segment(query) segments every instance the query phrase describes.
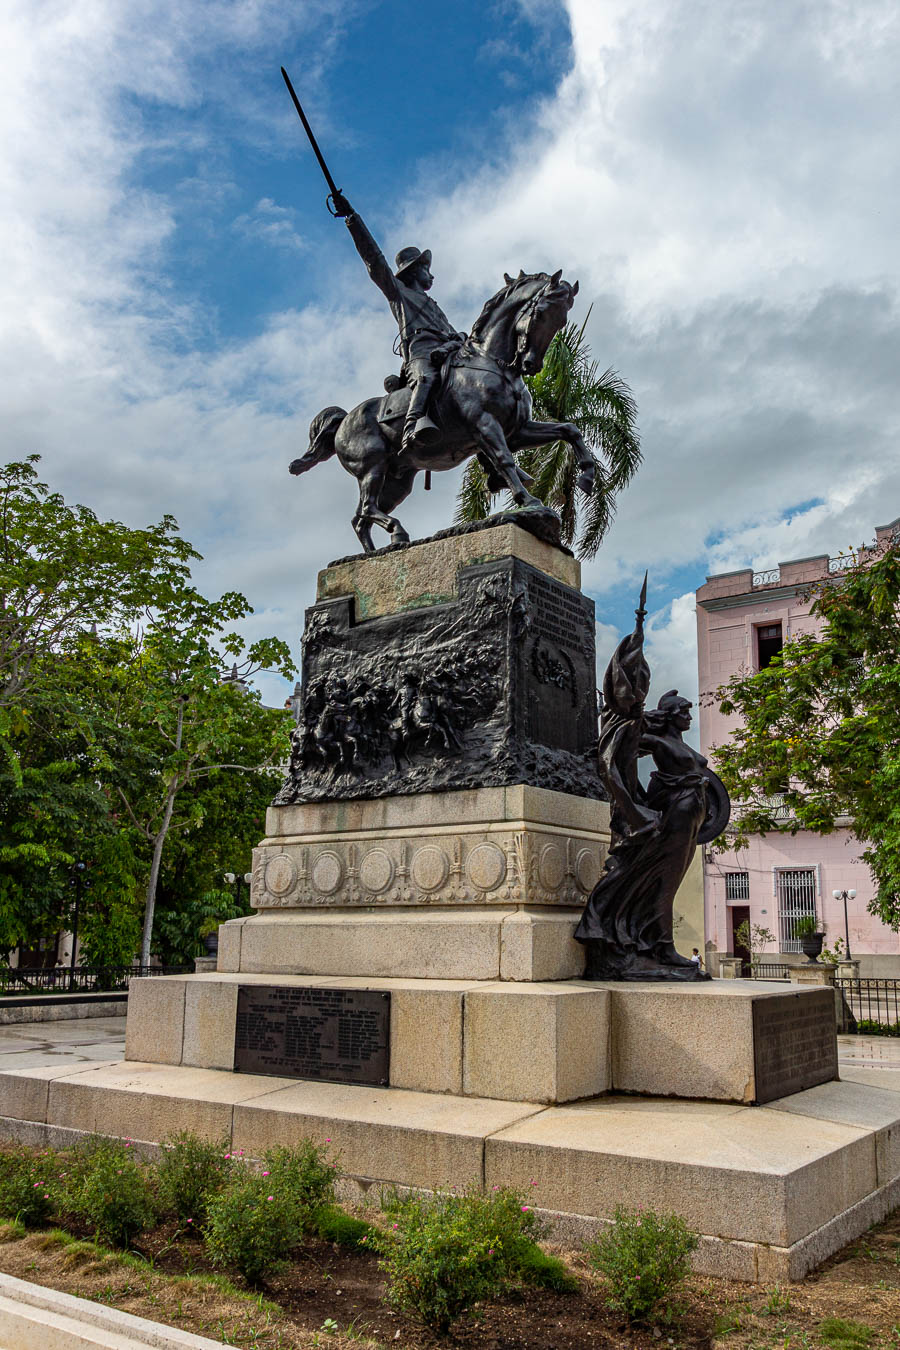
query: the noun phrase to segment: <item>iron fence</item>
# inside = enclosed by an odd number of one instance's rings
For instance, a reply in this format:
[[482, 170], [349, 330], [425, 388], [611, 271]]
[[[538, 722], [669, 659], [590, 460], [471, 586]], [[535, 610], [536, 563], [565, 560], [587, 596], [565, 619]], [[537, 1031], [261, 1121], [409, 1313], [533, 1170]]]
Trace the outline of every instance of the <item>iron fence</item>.
[[73, 970], [67, 967], [35, 968], [0, 968], [0, 996], [27, 993], [105, 992], [127, 990], [131, 978], [188, 973], [194, 968], [186, 966], [136, 966], [100, 967], [80, 966]]
[[769, 980], [789, 980], [790, 967], [786, 964], [778, 963], [757, 962], [745, 961], [742, 966], [742, 977]]
[[836, 978], [835, 987], [841, 996], [838, 1000], [839, 1031], [843, 1033], [871, 1032], [883, 1034], [887, 1029], [900, 1036], [900, 979], [880, 978]]

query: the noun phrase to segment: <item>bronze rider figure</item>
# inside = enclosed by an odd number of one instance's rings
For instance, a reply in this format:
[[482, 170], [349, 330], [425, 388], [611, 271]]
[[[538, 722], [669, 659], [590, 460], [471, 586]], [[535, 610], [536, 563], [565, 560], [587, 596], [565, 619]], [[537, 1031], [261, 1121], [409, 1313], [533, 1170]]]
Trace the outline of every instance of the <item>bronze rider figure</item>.
[[465, 341], [466, 335], [456, 332], [441, 309], [428, 293], [433, 283], [431, 250], [408, 246], [400, 250], [395, 259], [396, 272], [392, 270], [362, 219], [342, 194], [336, 191], [332, 198], [334, 214], [344, 218], [354, 244], [372, 279], [385, 296], [398, 326], [404, 376], [412, 391], [402, 436], [402, 449], [420, 448], [439, 438], [439, 431], [427, 415], [430, 397], [439, 377], [438, 362], [453, 348]]

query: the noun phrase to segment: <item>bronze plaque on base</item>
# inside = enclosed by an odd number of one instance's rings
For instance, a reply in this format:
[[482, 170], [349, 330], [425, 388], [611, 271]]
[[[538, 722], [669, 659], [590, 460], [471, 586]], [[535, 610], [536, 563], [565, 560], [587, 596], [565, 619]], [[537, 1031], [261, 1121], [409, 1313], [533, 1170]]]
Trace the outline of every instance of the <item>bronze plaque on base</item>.
[[838, 1069], [834, 991], [828, 987], [807, 992], [787, 994], [755, 999], [752, 1005], [755, 1075], [755, 1103], [762, 1104], [838, 1078]]
[[240, 985], [238, 989], [234, 1071], [357, 1084], [387, 1086], [389, 1078], [390, 993], [378, 991], [292, 986]]

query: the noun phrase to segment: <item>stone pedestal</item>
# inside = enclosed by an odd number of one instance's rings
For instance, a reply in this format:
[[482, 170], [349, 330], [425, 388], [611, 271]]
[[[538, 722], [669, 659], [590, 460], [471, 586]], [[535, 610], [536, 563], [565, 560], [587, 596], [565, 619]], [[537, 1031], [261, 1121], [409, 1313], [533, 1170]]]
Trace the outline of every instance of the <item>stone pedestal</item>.
[[518, 525], [506, 524], [343, 560], [320, 573], [317, 603], [307, 611], [303, 643], [303, 693], [288, 778], [277, 798], [279, 803], [359, 799], [524, 784], [587, 797], [602, 796], [594, 748], [597, 740], [594, 605], [579, 589], [579, 565], [566, 551], [537, 539]]
[[719, 956], [719, 976], [723, 979], [740, 979], [742, 975], [743, 959], [738, 957], [724, 956]]
[[832, 965], [813, 963], [807, 963], [802, 965], [792, 966], [789, 971], [791, 984], [824, 987], [834, 987], [836, 975], [836, 968]]
[[266, 838], [254, 852], [250, 902], [258, 912], [252, 918], [230, 921], [219, 929], [219, 970], [230, 971], [555, 981], [580, 976], [584, 965], [583, 949], [572, 938], [582, 907], [600, 875], [608, 846], [608, 809], [605, 803], [523, 785], [360, 801], [311, 803], [269, 808]]

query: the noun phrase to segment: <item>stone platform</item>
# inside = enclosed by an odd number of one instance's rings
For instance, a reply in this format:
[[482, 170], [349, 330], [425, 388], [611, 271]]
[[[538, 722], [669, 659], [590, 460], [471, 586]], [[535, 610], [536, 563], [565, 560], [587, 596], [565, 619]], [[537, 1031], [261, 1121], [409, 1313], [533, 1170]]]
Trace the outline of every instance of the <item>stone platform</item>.
[[382, 991], [390, 994], [389, 1085], [396, 1088], [504, 1100], [562, 1103], [614, 1091], [751, 1104], [769, 1100], [838, 1077], [833, 994], [825, 989], [786, 992], [783, 985], [749, 981], [717, 981], [687, 985], [631, 984], [581, 981], [537, 982], [457, 981], [228, 973], [138, 979], [131, 984], [125, 1058], [200, 1068], [234, 1069], [238, 988], [280, 987]]
[[226, 1138], [252, 1158], [274, 1145], [309, 1137], [340, 1154], [344, 1191], [358, 1199], [370, 1192], [376, 1204], [380, 1185], [421, 1188], [508, 1185], [522, 1189], [563, 1240], [580, 1244], [611, 1218], [617, 1204], [677, 1212], [703, 1235], [694, 1265], [703, 1272], [769, 1284], [801, 1276], [900, 1204], [900, 1091], [870, 1083], [875, 1071], [849, 1070], [850, 1081], [827, 1083], [762, 1107], [613, 1095], [564, 1106], [302, 1081], [180, 1066], [129, 1062], [0, 1072], [0, 1137], [64, 1145], [94, 1131], [155, 1144], [173, 1132], [187, 1128], [213, 1140]]

